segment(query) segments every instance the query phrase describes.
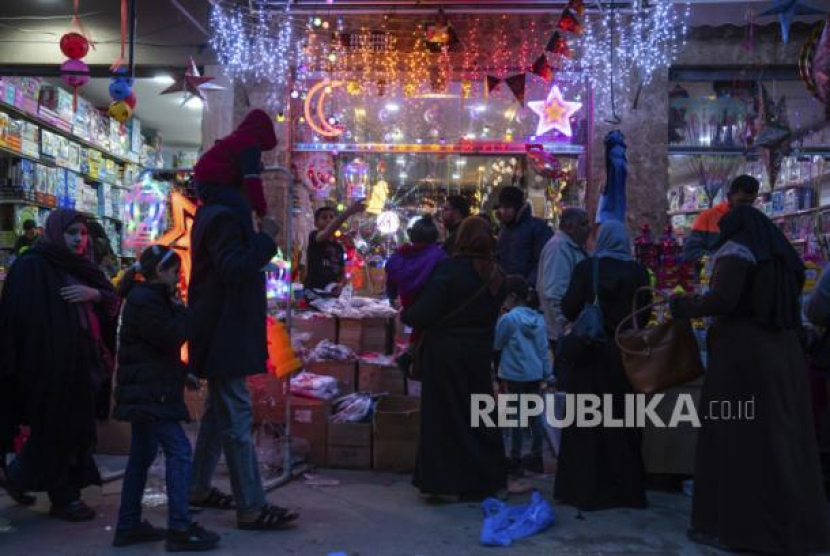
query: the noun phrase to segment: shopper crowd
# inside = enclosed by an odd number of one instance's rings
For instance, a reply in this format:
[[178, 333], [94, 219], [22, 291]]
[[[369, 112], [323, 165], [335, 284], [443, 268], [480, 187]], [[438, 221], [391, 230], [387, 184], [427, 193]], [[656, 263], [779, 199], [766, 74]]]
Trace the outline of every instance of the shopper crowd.
[[[146, 249], [115, 290], [103, 271], [87, 220], [74, 210], [54, 210], [39, 241], [28, 227], [0, 301], [0, 486], [20, 505], [34, 504], [33, 492], [47, 492], [52, 516], [69, 521], [92, 520], [96, 512], [81, 500], [82, 488], [102, 482], [93, 457], [97, 419], [111, 417], [131, 423], [132, 439], [113, 544], [119, 546], [166, 540], [168, 550], [208, 550], [218, 546], [219, 536], [192, 521], [191, 507], [234, 510], [240, 530], [274, 530], [298, 518], [298, 514], [267, 501], [251, 436], [252, 408], [245, 377], [265, 371], [267, 357], [264, 267], [276, 253], [277, 222], [269, 218], [259, 175], [261, 154], [278, 144], [269, 116], [253, 110], [235, 132], [208, 150], [194, 169], [200, 205], [192, 229], [192, 269], [185, 308], [177, 290], [182, 262], [176, 251], [159, 245]], [[632, 392], [613, 333], [633, 310], [650, 304], [648, 271], [634, 259], [626, 224], [611, 218], [593, 230], [584, 209], [564, 209], [556, 233], [534, 216], [520, 188], [504, 187], [498, 197], [499, 232], [484, 218], [472, 215], [464, 197], [449, 197], [441, 211], [444, 239], [431, 215], [414, 222], [406, 243], [387, 261], [388, 295], [415, 334], [402, 366], [421, 380], [421, 422], [414, 485], [432, 501], [504, 496], [510, 478], [544, 471], [545, 428], [540, 418], [511, 431], [509, 450], [499, 429], [470, 426], [473, 394], [565, 392], [611, 397], [616, 412], [624, 410], [623, 396]], [[701, 401], [756, 398], [755, 421], [703, 421], [697, 451], [690, 539], [714, 547], [787, 555], [812, 553], [829, 547], [827, 511], [811, 412], [806, 360], [799, 337], [804, 265], [779, 229], [753, 205], [758, 183], [744, 175], [734, 181], [726, 201], [699, 226], [694, 253], [712, 252], [714, 274], [707, 294], [672, 298], [671, 313], [677, 319], [714, 317], [708, 333], [709, 362]], [[647, 507], [640, 428], [568, 428], [563, 432], [553, 493], [560, 502], [585, 510]], [[312, 296], [337, 295], [343, 284], [344, 251], [334, 237], [344, 221], [366, 209], [360, 202], [339, 215], [331, 208], [318, 209], [309, 241], [307, 287]], [[149, 470], [160, 448], [165, 455], [168, 510], [166, 530], [143, 520], [141, 501]], [[180, 425], [191, 418], [184, 403], [184, 388], [197, 388], [206, 378], [208, 399], [194, 450]], [[587, 306], [599, 307], [607, 342], [588, 350], [571, 331]], [[808, 307], [808, 317], [825, 326], [830, 316], [830, 279], [825, 275]], [[211, 482], [222, 452], [228, 465], [232, 493], [221, 492]], [[21, 424], [32, 432], [19, 454], [5, 465]], [[181, 347], [189, 341], [189, 367], [181, 362]], [[523, 449], [526, 432], [533, 438], [528, 452]]]

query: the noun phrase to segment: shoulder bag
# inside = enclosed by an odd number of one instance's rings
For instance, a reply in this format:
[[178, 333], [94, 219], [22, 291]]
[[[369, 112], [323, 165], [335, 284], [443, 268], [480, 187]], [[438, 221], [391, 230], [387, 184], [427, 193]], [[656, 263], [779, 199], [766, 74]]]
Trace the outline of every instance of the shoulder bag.
[[[651, 287], [644, 287], [637, 290], [632, 301], [632, 314], [621, 321], [616, 329], [615, 338], [621, 353], [623, 365], [629, 382], [635, 391], [641, 393], [652, 393], [662, 391], [696, 379], [704, 373], [698, 343], [689, 319], [670, 319], [658, 325], [640, 328], [637, 321], [637, 316], [669, 302], [667, 298], [639, 309], [636, 306], [637, 296], [644, 291], [656, 293]], [[622, 330], [627, 321], [633, 321], [633, 328]]]

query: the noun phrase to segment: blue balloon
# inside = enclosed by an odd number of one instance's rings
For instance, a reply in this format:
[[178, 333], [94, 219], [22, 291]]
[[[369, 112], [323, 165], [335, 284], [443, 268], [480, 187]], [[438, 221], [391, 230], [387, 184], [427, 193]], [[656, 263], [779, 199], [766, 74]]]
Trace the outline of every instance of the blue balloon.
[[126, 79], [114, 79], [109, 88], [109, 93], [112, 99], [116, 101], [122, 101], [127, 99], [131, 93], [131, 89], [130, 85]]

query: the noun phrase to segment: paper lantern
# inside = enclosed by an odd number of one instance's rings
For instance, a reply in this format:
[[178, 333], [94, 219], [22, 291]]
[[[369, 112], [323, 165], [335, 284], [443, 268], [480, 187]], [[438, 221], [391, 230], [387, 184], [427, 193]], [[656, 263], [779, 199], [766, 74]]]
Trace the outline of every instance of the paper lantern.
[[367, 197], [367, 189], [369, 178], [369, 166], [362, 159], [358, 158], [351, 162], [346, 166], [344, 171], [346, 184], [348, 189], [348, 197], [351, 199], [363, 199]]
[[89, 67], [83, 62], [76, 59], [70, 59], [63, 63], [61, 67], [62, 78], [65, 84], [74, 90], [88, 83], [89, 79]]
[[118, 101], [112, 103], [109, 107], [108, 112], [111, 117], [120, 123], [125, 123], [131, 116], [132, 112], [128, 104], [124, 101]]
[[131, 88], [128, 80], [121, 78], [114, 78], [109, 87], [109, 93], [111, 98], [115, 101], [124, 101], [129, 98], [132, 94]]
[[68, 58], [76, 60], [80, 60], [86, 56], [89, 50], [89, 43], [86, 37], [79, 33], [75, 32], [71, 32], [63, 35], [60, 40], [60, 48], [63, 54]]

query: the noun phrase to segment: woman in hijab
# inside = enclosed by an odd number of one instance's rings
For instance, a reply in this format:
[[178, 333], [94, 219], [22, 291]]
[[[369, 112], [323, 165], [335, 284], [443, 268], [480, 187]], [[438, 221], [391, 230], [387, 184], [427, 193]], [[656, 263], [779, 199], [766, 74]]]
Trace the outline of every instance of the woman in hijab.
[[[674, 318], [716, 317], [708, 332], [708, 366], [700, 402], [701, 424], [696, 454], [691, 539], [698, 543], [729, 549], [768, 554], [797, 555], [821, 552], [828, 548], [828, 516], [811, 413], [807, 370], [797, 331], [801, 324], [799, 298], [805, 278], [804, 265], [782, 232], [763, 214], [750, 206], [737, 206], [720, 220], [720, 240], [713, 261], [713, 276], [708, 294], [673, 298], [671, 307]], [[744, 411], [745, 418], [735, 418], [742, 404], [746, 408], [751, 401], [753, 411]], [[724, 408], [732, 412], [731, 421]]]
[[502, 438], [498, 428], [471, 427], [471, 395], [476, 394], [493, 395], [492, 352], [495, 326], [505, 294], [503, 274], [494, 261], [493, 240], [489, 223], [478, 217], [467, 217], [459, 228], [454, 256], [438, 264], [416, 302], [402, 313], [402, 319], [406, 324], [422, 331], [419, 366], [422, 379], [420, 439], [413, 483], [422, 493], [435, 496], [457, 496], [463, 499], [479, 499], [500, 491], [506, 486], [507, 469]]
[[[620, 418], [624, 416], [624, 395], [633, 392], [625, 374], [620, 353], [613, 338], [618, 324], [632, 312], [632, 302], [638, 290], [649, 284], [648, 272], [631, 255], [630, 239], [624, 225], [617, 221], [606, 221], [600, 226], [593, 257], [583, 260], [575, 267], [570, 284], [562, 303], [563, 312], [568, 321], [574, 322], [587, 304], [594, 302], [595, 296], [593, 281], [594, 261], [598, 260], [598, 301], [603, 313], [607, 341], [596, 349], [584, 350], [567, 365], [568, 373], [566, 380], [568, 394], [610, 395], [613, 405], [613, 416]], [[555, 481], [555, 499], [583, 510], [599, 510], [619, 507], [644, 508], [647, 504], [644, 486], [644, 470], [641, 452], [641, 431], [634, 428], [612, 428], [608, 427], [582, 428], [571, 426], [563, 431]], [[645, 290], [638, 298], [638, 306], [645, 306], [651, 298]]]
[[35, 501], [26, 491], [46, 491], [52, 504], [50, 515], [68, 521], [85, 521], [95, 518], [95, 512], [81, 500], [81, 488], [102, 482], [92, 456], [96, 441], [96, 417], [107, 418], [119, 299], [113, 287], [94, 262], [84, 217], [74, 210], [58, 209], [47, 220], [44, 239], [15, 262], [8, 275], [0, 307], [0, 381], [0, 405], [6, 407], [0, 428], [6, 435], [0, 445], [7, 445], [8, 435], [16, 432], [18, 425], [27, 424], [32, 431], [20, 454], [0, 476], [0, 485], [16, 502], [27, 505]]

